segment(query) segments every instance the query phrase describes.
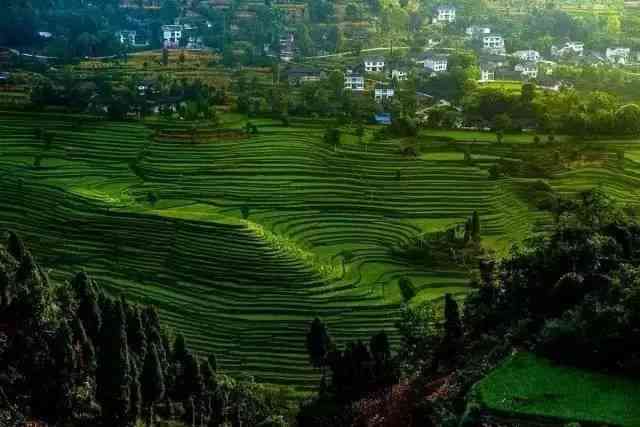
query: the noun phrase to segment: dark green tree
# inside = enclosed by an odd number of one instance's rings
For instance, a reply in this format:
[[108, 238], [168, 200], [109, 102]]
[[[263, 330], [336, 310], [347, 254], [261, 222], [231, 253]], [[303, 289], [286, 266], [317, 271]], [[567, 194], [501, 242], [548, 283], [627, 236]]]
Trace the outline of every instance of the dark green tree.
[[184, 391], [183, 389], [184, 396], [194, 396], [198, 397], [202, 395], [204, 388], [203, 379], [198, 358], [189, 351], [188, 351], [185, 358], [184, 369]]
[[121, 301], [115, 302], [105, 297], [103, 304], [104, 324], [101, 330], [101, 338], [97, 376], [97, 398], [102, 408], [102, 415], [104, 420], [108, 425], [116, 427], [126, 427], [128, 423], [131, 397], [131, 384], [129, 352], [127, 343], [126, 320]]
[[66, 321], [63, 321], [57, 331], [53, 347], [53, 359], [55, 366], [55, 370], [56, 382], [58, 386], [56, 397], [56, 412], [59, 418], [64, 419], [68, 419], [71, 415], [73, 411], [73, 396], [72, 392], [74, 385], [74, 378], [76, 374], [76, 353], [73, 344], [73, 335], [71, 329]]
[[137, 306], [133, 305], [128, 307], [127, 314], [127, 335], [129, 347], [131, 351], [136, 357], [141, 365], [145, 359], [147, 348], [147, 340], [145, 328], [141, 312]]
[[471, 234], [472, 238], [476, 241], [480, 241], [480, 222], [479, 215], [477, 211], [474, 211], [472, 215], [471, 222]]
[[136, 424], [138, 419], [142, 416], [142, 406], [143, 400], [141, 390], [140, 375], [140, 371], [135, 357], [130, 357], [130, 370], [131, 374], [130, 391], [130, 406], [129, 417], [131, 424]]
[[319, 368], [325, 367], [326, 362], [326, 356], [333, 346], [331, 337], [329, 335], [326, 326], [319, 318], [315, 318], [311, 323], [309, 330], [306, 337], [306, 345], [312, 366]]
[[169, 52], [167, 48], [165, 46], [162, 51], [162, 64], [165, 66], [167, 66], [169, 62]]
[[95, 350], [92, 340], [88, 337], [82, 321], [79, 317], [75, 317], [73, 321], [73, 328], [75, 341], [80, 344], [81, 353], [79, 358], [79, 362], [81, 366], [89, 375], [93, 375], [97, 366]]
[[176, 336], [173, 348], [173, 358], [174, 362], [178, 362], [184, 364], [188, 353], [184, 336], [182, 334], [178, 333]]
[[216, 372], [218, 368], [217, 363], [217, 359], [215, 355], [215, 353], [211, 353], [208, 357], [208, 362], [213, 372]]
[[156, 345], [151, 345], [150, 350], [147, 352], [141, 377], [141, 383], [142, 399], [145, 410], [147, 414], [148, 426], [152, 427], [154, 416], [154, 405], [162, 400], [165, 394], [165, 385], [163, 372]]

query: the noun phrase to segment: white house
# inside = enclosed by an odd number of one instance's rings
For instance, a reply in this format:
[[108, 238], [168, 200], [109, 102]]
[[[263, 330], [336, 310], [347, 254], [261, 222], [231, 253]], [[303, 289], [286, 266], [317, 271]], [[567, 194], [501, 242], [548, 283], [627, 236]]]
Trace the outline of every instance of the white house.
[[624, 65], [628, 63], [630, 58], [630, 54], [631, 52], [630, 48], [617, 47], [613, 48], [606, 48], [606, 57], [609, 62], [617, 64]]
[[523, 77], [531, 79], [537, 78], [538, 74], [538, 66], [536, 62], [526, 61], [516, 64], [514, 70], [520, 73]]
[[534, 50], [520, 50], [513, 52], [513, 56], [518, 59], [522, 61], [537, 62], [541, 60], [541, 55], [538, 51]]
[[487, 52], [495, 54], [501, 55], [505, 53], [505, 42], [504, 38], [500, 35], [494, 34], [491, 34], [482, 36], [483, 49]]
[[136, 41], [136, 38], [137, 32], [132, 30], [123, 30], [116, 33], [116, 36], [121, 44], [126, 45], [134, 45]]
[[567, 56], [583, 56], [584, 52], [584, 43], [580, 42], [574, 42], [570, 41], [559, 46], [553, 45], [551, 48], [551, 52], [552, 56], [558, 57]]
[[344, 89], [354, 91], [364, 91], [364, 77], [360, 74], [352, 71], [352, 70], [348, 70], [345, 74], [344, 83]]
[[180, 42], [182, 38], [183, 32], [183, 25], [163, 25], [161, 29], [162, 29], [163, 39], [163, 43], [164, 47], [169, 48], [177, 48], [180, 46]]
[[295, 50], [295, 34], [293, 31], [289, 31], [279, 39], [280, 53], [280, 59], [285, 62], [290, 62], [294, 58]]
[[486, 26], [474, 25], [473, 26], [467, 27], [465, 31], [465, 32], [468, 37], [475, 38], [486, 35], [491, 33], [491, 28]]
[[437, 73], [446, 72], [448, 68], [448, 55], [442, 54], [437, 54], [429, 53], [424, 56], [416, 61], [417, 63], [422, 65], [427, 70]]
[[495, 80], [496, 69], [498, 68], [498, 64], [491, 62], [480, 62], [480, 82], [486, 82]]
[[393, 88], [385, 85], [378, 85], [375, 87], [374, 94], [374, 98], [377, 102], [381, 102], [388, 99], [392, 98], [395, 94], [395, 92]]
[[483, 82], [494, 81], [495, 79], [495, 67], [492, 67], [488, 65], [485, 65], [480, 67], [480, 75], [481, 73], [480, 81]]
[[404, 81], [408, 79], [408, 71], [405, 69], [394, 68], [391, 72], [391, 78], [400, 81]]
[[385, 61], [383, 57], [369, 57], [364, 59], [364, 67], [366, 72], [383, 72], [385, 65]]
[[433, 19], [433, 23], [450, 23], [455, 22], [456, 18], [456, 8], [451, 5], [442, 5], [435, 8]]

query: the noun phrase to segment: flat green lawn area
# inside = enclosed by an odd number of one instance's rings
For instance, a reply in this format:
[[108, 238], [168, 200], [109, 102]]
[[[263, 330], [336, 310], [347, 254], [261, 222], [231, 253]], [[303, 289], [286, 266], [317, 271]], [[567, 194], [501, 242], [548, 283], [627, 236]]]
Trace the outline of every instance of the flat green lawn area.
[[518, 416], [537, 416], [558, 418], [564, 421], [575, 421], [605, 423], [628, 427], [640, 425], [640, 382], [559, 365], [529, 353], [519, 353], [508, 358], [504, 363], [476, 385], [474, 389], [481, 404], [488, 410]]
[[481, 87], [488, 87], [505, 90], [511, 92], [520, 93], [523, 83], [519, 81], [511, 81], [506, 80], [502, 81], [496, 81], [484, 82], [480, 83]]

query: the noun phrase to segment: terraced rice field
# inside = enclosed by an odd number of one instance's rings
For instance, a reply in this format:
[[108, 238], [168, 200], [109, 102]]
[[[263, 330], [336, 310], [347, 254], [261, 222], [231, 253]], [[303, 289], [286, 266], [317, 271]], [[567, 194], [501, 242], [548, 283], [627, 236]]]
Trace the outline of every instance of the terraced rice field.
[[[400, 276], [410, 276], [419, 291], [414, 300], [438, 299], [446, 292], [462, 295], [467, 292], [468, 274], [463, 266], [446, 271], [408, 264], [392, 257], [388, 248], [420, 234], [463, 222], [475, 209], [480, 213], [484, 243], [499, 253], [549, 224], [549, 215], [533, 209], [519, 190], [530, 179], [490, 179], [487, 170], [498, 158], [524, 158], [537, 148], [523, 143], [473, 146], [473, 163], [466, 162], [457, 143], [425, 143], [419, 159], [400, 156], [397, 141], [371, 141], [366, 148], [354, 142], [334, 148], [322, 143], [323, 128], [306, 124], [282, 128], [264, 120], [257, 135], [237, 138], [220, 137], [212, 130], [202, 129], [192, 136], [189, 125], [178, 123], [111, 123], [84, 116], [0, 114], [0, 229], [14, 229], [21, 234], [54, 278], [63, 279], [83, 268], [112, 292], [123, 292], [136, 299], [158, 305], [164, 322], [184, 332], [190, 345], [204, 353], [215, 351], [222, 368], [232, 373], [242, 371], [255, 375], [257, 380], [309, 389], [317, 384], [317, 373], [308, 366], [303, 335], [311, 318], [321, 316], [338, 342], [367, 338], [374, 332], [385, 328], [396, 343], [393, 326], [402, 297], [396, 282]], [[635, 162], [629, 158], [624, 173], [604, 168], [592, 177], [587, 170], [560, 173], [557, 186], [567, 192], [575, 191], [573, 172], [595, 183], [610, 173], [611, 188], [620, 188], [620, 195], [637, 203], [637, 194], [624, 192], [625, 187], [635, 185]], [[49, 147], [35, 137], [37, 127], [54, 135]]]
[[522, 424], [545, 425], [567, 425], [574, 422], [590, 425], [612, 425], [624, 427], [632, 427], [640, 424], [640, 411], [639, 384], [628, 378], [611, 376], [557, 364], [529, 353], [517, 353], [508, 358], [485, 378], [475, 385], [472, 396], [489, 415], [512, 420], [520, 420]]

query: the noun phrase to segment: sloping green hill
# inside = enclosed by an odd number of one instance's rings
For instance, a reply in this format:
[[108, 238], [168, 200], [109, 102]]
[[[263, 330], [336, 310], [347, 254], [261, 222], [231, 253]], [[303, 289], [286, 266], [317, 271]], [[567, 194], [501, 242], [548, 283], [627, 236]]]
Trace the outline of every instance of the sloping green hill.
[[[440, 298], [445, 292], [463, 295], [467, 290], [467, 267], [454, 265], [447, 269], [413, 265], [392, 257], [389, 249], [417, 235], [461, 223], [476, 209], [480, 214], [484, 244], [501, 252], [549, 223], [550, 215], [532, 208], [521, 188], [531, 181], [526, 178], [490, 179], [487, 169], [501, 157], [524, 157], [536, 148], [484, 145], [473, 148], [474, 162], [467, 162], [456, 144], [424, 143], [422, 157], [408, 158], [400, 154], [397, 141], [370, 141], [366, 147], [351, 141], [335, 149], [322, 143], [322, 125], [295, 125], [284, 128], [264, 120], [258, 135], [247, 137], [238, 132], [222, 133], [181, 123], [113, 123], [73, 116], [3, 114], [0, 118], [0, 227], [14, 229], [22, 235], [42, 264], [52, 268], [52, 274], [62, 279], [83, 267], [114, 292], [123, 291], [132, 297], [159, 305], [164, 321], [185, 331], [192, 346], [203, 352], [215, 351], [223, 368], [232, 372], [245, 371], [263, 381], [312, 387], [318, 375], [308, 365], [304, 347], [304, 332], [311, 318], [321, 316], [340, 343], [348, 339], [364, 339], [383, 328], [396, 340], [393, 326], [402, 297], [396, 279], [408, 275], [419, 291], [416, 300]], [[35, 136], [39, 128], [53, 136], [49, 145]]]

